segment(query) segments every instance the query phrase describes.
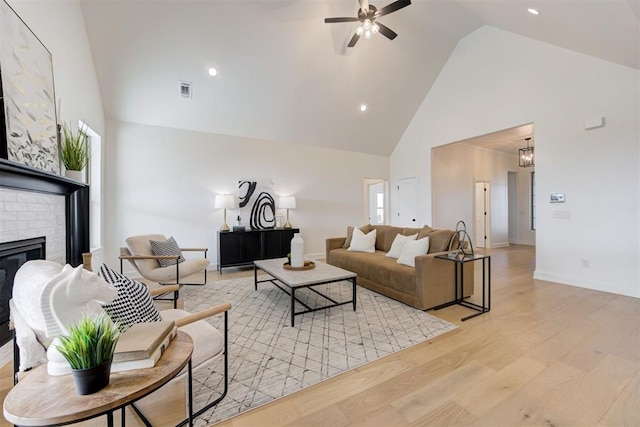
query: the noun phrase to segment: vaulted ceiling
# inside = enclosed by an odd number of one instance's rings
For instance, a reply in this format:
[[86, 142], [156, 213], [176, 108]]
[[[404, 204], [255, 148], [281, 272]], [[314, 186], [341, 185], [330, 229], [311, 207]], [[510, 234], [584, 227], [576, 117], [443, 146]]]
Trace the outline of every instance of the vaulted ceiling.
[[[379, 35], [360, 40], [354, 48], [346, 48], [357, 23], [325, 24], [324, 17], [356, 16], [358, 0], [215, 0], [131, 1], [81, 0], [83, 12], [107, 117], [124, 121], [260, 139], [322, 146], [380, 155], [390, 155], [459, 40], [486, 24], [619, 64], [639, 69], [639, 0], [413, 0], [413, 4], [379, 20], [399, 34], [393, 42]], [[192, 99], [180, 97], [179, 81], [192, 83]], [[380, 9], [393, 0], [369, 0]], [[219, 71], [217, 77], [210, 77], [206, 71], [213, 66]], [[541, 14], [534, 16], [526, 8], [537, 8]], [[359, 111], [362, 103], [368, 106], [365, 112]]]

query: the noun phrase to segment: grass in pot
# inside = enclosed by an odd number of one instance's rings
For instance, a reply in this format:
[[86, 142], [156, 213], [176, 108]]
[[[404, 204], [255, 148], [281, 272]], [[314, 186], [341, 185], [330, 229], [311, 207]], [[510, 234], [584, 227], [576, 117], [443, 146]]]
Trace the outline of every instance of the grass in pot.
[[112, 322], [106, 313], [102, 313], [96, 317], [85, 316], [70, 328], [69, 336], [63, 335], [59, 337], [60, 343], [56, 347], [70, 364], [75, 384], [78, 394], [83, 395], [95, 393], [108, 385], [112, 360], [119, 334], [118, 324]]
[[79, 172], [83, 170], [88, 163], [90, 151], [86, 133], [86, 128], [82, 128], [75, 132], [69, 125], [64, 123], [62, 130], [61, 159], [66, 171], [74, 171]]

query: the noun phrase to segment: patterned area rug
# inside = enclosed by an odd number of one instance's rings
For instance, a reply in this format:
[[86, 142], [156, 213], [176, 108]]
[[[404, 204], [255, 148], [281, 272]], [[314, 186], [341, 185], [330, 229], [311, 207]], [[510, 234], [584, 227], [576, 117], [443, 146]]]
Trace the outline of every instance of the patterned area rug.
[[[193, 312], [228, 301], [233, 305], [229, 315], [229, 371], [230, 379], [228, 395], [213, 409], [197, 419], [196, 426], [210, 425], [294, 392], [346, 371], [455, 329], [455, 325], [361, 287], [357, 287], [357, 309], [354, 313], [350, 304], [296, 316], [295, 327], [290, 326], [290, 297], [270, 283], [260, 284], [258, 290], [254, 291], [253, 276], [210, 283], [203, 287], [184, 287], [182, 291], [186, 310]], [[223, 367], [222, 357], [194, 370], [194, 404], [196, 410], [220, 395]], [[340, 282], [317, 288], [337, 301], [349, 301], [351, 297], [351, 286], [349, 282]], [[312, 307], [323, 306], [324, 300], [312, 292], [303, 289], [295, 295]], [[216, 316], [208, 321], [221, 330], [223, 325], [223, 316]]]

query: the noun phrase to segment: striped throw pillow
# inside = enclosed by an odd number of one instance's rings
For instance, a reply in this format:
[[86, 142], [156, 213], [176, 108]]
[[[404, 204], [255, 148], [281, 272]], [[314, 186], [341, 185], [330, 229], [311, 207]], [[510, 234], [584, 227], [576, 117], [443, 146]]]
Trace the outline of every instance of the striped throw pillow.
[[[178, 263], [185, 261], [181, 251], [175, 239], [171, 236], [165, 242], [150, 240], [150, 244], [153, 255], [158, 256], [179, 256]], [[175, 260], [171, 259], [162, 259], [157, 261], [159, 262], [161, 267], [166, 267], [175, 266], [176, 264]]]

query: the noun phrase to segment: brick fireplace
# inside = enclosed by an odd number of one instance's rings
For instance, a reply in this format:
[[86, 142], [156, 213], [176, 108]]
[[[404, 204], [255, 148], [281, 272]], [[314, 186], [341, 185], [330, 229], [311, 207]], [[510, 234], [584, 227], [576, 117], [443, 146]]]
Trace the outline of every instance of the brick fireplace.
[[[47, 249], [48, 259], [74, 266], [82, 264], [82, 253], [90, 251], [89, 207], [90, 197], [88, 185], [71, 180], [64, 177], [14, 163], [0, 158], [0, 187], [4, 198], [10, 200], [3, 203], [4, 208], [0, 215], [0, 242], [14, 240], [37, 235], [47, 235], [48, 242], [53, 240], [53, 246]], [[55, 243], [56, 238], [64, 242]], [[31, 228], [43, 230], [27, 230]]]
[[46, 259], [75, 266], [82, 264], [82, 254], [90, 250], [89, 209], [89, 186], [61, 176], [41, 171], [0, 159], [0, 345], [10, 338], [8, 327], [8, 302], [12, 295], [13, 276], [22, 263], [34, 259]]

